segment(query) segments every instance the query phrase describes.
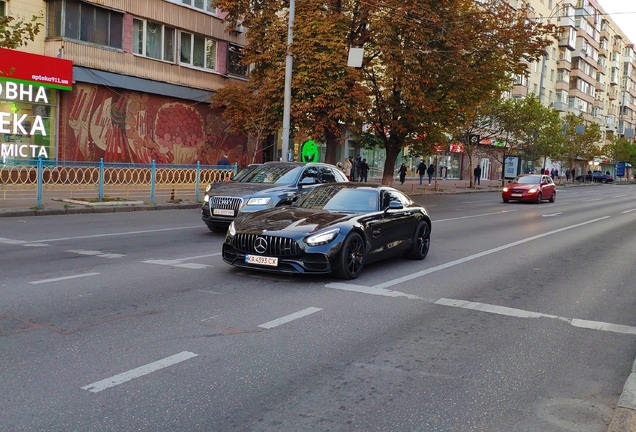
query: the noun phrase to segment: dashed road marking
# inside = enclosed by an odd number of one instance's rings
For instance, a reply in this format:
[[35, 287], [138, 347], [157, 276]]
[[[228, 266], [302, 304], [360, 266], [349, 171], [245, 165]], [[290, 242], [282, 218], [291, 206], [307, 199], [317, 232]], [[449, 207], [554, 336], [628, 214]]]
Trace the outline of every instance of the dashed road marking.
[[222, 254], [219, 252], [215, 253], [197, 256], [183, 258], [170, 260], [158, 259], [150, 259], [142, 261], [144, 263], [177, 267], [191, 269], [201, 269], [209, 267], [213, 267], [212, 265], [193, 263], [184, 263], [184, 261], [188, 261], [198, 259], [207, 258], [215, 256], [219, 256]]
[[29, 282], [29, 284], [37, 285], [38, 284], [48, 283], [79, 278], [93, 276], [101, 274], [99, 273], [85, 273], [83, 274], [78, 274], [74, 275], [55, 278], [41, 280], [33, 281]]
[[114, 376], [88, 385], [80, 388], [95, 393], [96, 393], [146, 375], [162, 369], [182, 362], [197, 356], [198, 354], [186, 351], [166, 358], [131, 370]]
[[269, 322], [259, 325], [260, 328], [270, 329], [303, 317], [317, 312], [322, 308], [310, 307], [305, 309], [291, 314]]
[[105, 252], [89, 250], [83, 250], [79, 249], [81, 250], [67, 250], [66, 252], [79, 254], [81, 255], [96, 256], [104, 258], [120, 258], [126, 256], [123, 254], [109, 253]]

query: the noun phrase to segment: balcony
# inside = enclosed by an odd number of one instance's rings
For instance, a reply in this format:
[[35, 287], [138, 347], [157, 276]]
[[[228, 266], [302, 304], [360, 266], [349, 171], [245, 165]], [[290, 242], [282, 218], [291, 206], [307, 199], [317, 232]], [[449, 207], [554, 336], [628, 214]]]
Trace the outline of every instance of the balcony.
[[560, 59], [555, 63], [557, 63], [557, 67], [559, 70], [563, 70], [562, 69], [570, 71], [571, 69], [571, 62], [568, 60], [564, 59]]
[[566, 112], [568, 107], [568, 104], [565, 102], [556, 102], [556, 101], [551, 103], [552, 108], [559, 112]]
[[596, 91], [599, 92], [606, 92], [607, 90], [607, 84], [603, 83], [604, 82], [597, 81], [595, 85]]
[[608, 92], [608, 96], [610, 100], [616, 100], [618, 92], [617, 92], [615, 88], [610, 88]]
[[558, 91], [565, 91], [566, 93], [569, 92], [569, 81], [557, 80], [555, 84], [555, 90]]
[[600, 99], [595, 99], [593, 103], [593, 107], [602, 108], [603, 106], [603, 101], [599, 100]]
[[558, 17], [559, 26], [562, 27], [570, 27], [574, 28], [575, 26], [575, 22], [573, 18], [568, 16], [562, 16]]

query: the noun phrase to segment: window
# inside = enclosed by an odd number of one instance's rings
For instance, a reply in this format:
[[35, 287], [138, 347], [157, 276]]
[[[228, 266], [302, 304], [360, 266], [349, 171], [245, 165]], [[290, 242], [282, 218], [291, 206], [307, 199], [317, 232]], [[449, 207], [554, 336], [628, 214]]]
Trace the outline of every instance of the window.
[[217, 44], [216, 40], [207, 38], [203, 36], [185, 32], [181, 32], [180, 42], [181, 40], [180, 61], [182, 64], [186, 64], [202, 68], [214, 70], [216, 69], [216, 64]]
[[0, 18], [5, 17], [6, 15], [6, 3], [4, 0], [0, 0]]
[[176, 32], [174, 28], [169, 27], [149, 21], [137, 19], [133, 19], [133, 53], [152, 58], [171, 62], [175, 62], [175, 36]]
[[242, 63], [243, 54], [240, 46], [232, 44], [229, 44], [228, 49], [228, 73], [233, 75], [246, 76], [247, 74], [247, 66]]
[[123, 36], [123, 14], [76, 0], [49, 0], [47, 4], [47, 37], [60, 37], [79, 40], [100, 45], [121, 49]]
[[214, 5], [214, 0], [167, 0], [177, 3], [188, 6], [207, 12], [214, 14], [217, 14], [217, 9]]

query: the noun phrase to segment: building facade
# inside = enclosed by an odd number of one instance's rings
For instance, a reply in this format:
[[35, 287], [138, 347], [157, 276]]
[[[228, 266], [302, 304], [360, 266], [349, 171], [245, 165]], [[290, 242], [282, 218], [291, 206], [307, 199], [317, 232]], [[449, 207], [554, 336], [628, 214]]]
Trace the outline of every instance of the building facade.
[[[244, 136], [230, 134], [220, 111], [208, 107], [214, 91], [233, 81], [246, 79], [247, 69], [241, 62], [241, 50], [245, 40], [242, 28], [230, 29], [223, 23], [224, 13], [216, 8], [210, 0], [0, 0], [0, 11], [12, 16], [42, 15], [45, 27], [36, 40], [20, 50], [37, 56], [30, 62], [41, 68], [36, 76], [45, 76], [53, 59], [72, 62], [72, 86], [62, 89], [47, 87], [47, 107], [37, 109], [49, 116], [51, 124], [48, 134], [49, 158], [61, 161], [103, 161], [112, 162], [190, 164], [198, 162], [213, 165], [226, 153], [232, 163], [245, 164], [253, 159], [255, 149]], [[43, 140], [37, 135], [23, 134], [6, 123], [0, 140], [5, 143]], [[34, 112], [36, 107], [27, 106], [28, 100], [8, 100], [6, 92], [0, 94], [0, 111], [8, 113], [17, 109]], [[4, 72], [0, 79], [4, 86], [16, 84], [14, 76]], [[43, 83], [36, 80], [21, 80], [23, 85], [33, 85], [34, 93]], [[25, 65], [14, 63], [16, 71]]]

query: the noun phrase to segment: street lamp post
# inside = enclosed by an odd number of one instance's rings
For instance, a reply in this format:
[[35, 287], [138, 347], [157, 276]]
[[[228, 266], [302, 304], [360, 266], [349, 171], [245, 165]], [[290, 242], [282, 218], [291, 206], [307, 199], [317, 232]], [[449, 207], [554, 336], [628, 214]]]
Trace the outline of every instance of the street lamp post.
[[288, 35], [286, 59], [284, 90], [283, 132], [282, 141], [282, 157], [284, 161], [288, 160], [290, 128], [291, 94], [291, 85], [293, 61], [293, 57], [291, 47], [293, 40], [293, 24], [295, 16], [295, 0], [290, 0], [288, 28]]

